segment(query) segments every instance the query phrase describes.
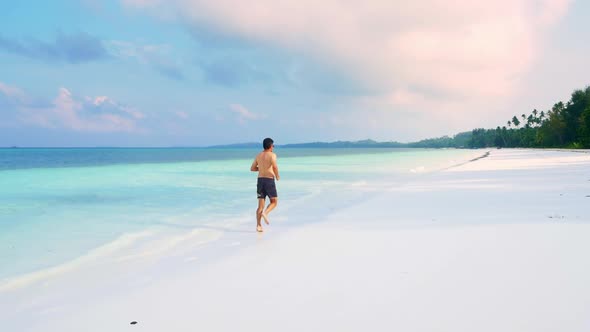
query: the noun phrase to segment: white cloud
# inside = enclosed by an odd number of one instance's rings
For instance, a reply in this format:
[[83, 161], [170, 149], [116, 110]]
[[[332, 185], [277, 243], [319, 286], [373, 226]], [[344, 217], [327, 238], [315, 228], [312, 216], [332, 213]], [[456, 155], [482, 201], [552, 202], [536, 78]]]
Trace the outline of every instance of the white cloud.
[[178, 111], [174, 113], [176, 114], [176, 116], [182, 119], [187, 119], [189, 118], [189, 114], [186, 112], [182, 111]]
[[125, 113], [132, 117], [136, 119], [141, 119], [146, 116], [141, 112], [140, 112], [135, 108], [124, 105], [121, 104], [106, 96], [98, 96], [93, 99], [89, 97], [85, 98], [87, 102], [95, 107], [108, 111], [110, 110], [116, 112]]
[[240, 104], [230, 104], [229, 106], [229, 110], [233, 113], [237, 115], [238, 121], [243, 124], [247, 121], [251, 120], [255, 120], [263, 118], [263, 116], [252, 112], [242, 105]]
[[108, 52], [114, 56], [121, 58], [134, 58], [143, 64], [151, 62], [155, 59], [160, 59], [169, 56], [171, 49], [170, 45], [164, 44], [144, 44], [118, 40], [110, 40], [104, 42]]
[[520, 80], [537, 60], [536, 56], [548, 28], [564, 16], [569, 7], [570, 0], [512, 0], [482, 1], [462, 0], [456, 1], [438, 0], [408, 1], [400, 0], [344, 1], [340, 0], [297, 0], [290, 1], [260, 0], [256, 1], [228, 0], [209, 1], [191, 0], [152, 1], [126, 0], [126, 5], [154, 11], [175, 9], [179, 21], [215, 29], [224, 33], [296, 51], [329, 65], [337, 65], [340, 69], [348, 72], [365, 85], [380, 92], [387, 100], [390, 96], [410, 93], [425, 95], [415, 99], [459, 98], [463, 96], [474, 96], [485, 99], [512, 96], [520, 87]]
[[26, 99], [25, 93], [20, 89], [6, 84], [2, 82], [0, 82], [0, 93], [4, 94], [7, 98], [23, 101]]
[[231, 104], [230, 103], [229, 108], [232, 112], [236, 113], [242, 117], [248, 119], [255, 119], [259, 117], [255, 114], [249, 111], [247, 108], [240, 104]]
[[113, 56], [125, 60], [132, 59], [143, 65], [147, 65], [151, 66], [160, 73], [169, 78], [180, 80], [184, 79], [183, 64], [172, 56], [172, 47], [167, 44], [145, 44], [116, 40], [104, 41], [106, 49]]
[[139, 132], [144, 131], [137, 126], [137, 120], [144, 118], [144, 114], [133, 108], [119, 103], [106, 96], [77, 98], [66, 88], [60, 88], [57, 96], [51, 103], [32, 103], [26, 93], [20, 89], [6, 85], [0, 82], [0, 92], [13, 98], [15, 106], [19, 113], [18, 118], [20, 122], [47, 128], [63, 128], [77, 131], [100, 132]]

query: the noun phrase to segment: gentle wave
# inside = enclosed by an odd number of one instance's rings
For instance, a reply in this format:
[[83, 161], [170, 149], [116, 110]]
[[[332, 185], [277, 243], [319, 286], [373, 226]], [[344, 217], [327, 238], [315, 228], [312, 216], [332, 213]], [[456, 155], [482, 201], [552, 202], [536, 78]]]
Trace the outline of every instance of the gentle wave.
[[[0, 180], [4, 185], [0, 190], [0, 199], [5, 203], [0, 211], [0, 242], [7, 244], [8, 249], [0, 255], [0, 265], [3, 271], [0, 290], [8, 290], [33, 284], [89, 265], [126, 263], [159, 256], [194, 244], [207, 243], [221, 237], [226, 229], [220, 226], [224, 220], [234, 220], [236, 224], [250, 222], [255, 204], [255, 174], [248, 171], [250, 160], [212, 161], [196, 163], [162, 163], [157, 165], [137, 164], [111, 166], [20, 170], [0, 172]], [[294, 224], [318, 220], [320, 216], [365, 199], [378, 190], [404, 180], [410, 176], [419, 176], [480, 155], [482, 151], [454, 150], [427, 150], [393, 151], [380, 150], [379, 153], [363, 154], [291, 157], [279, 160], [282, 178], [278, 183], [281, 213], [297, 216], [289, 221]]]

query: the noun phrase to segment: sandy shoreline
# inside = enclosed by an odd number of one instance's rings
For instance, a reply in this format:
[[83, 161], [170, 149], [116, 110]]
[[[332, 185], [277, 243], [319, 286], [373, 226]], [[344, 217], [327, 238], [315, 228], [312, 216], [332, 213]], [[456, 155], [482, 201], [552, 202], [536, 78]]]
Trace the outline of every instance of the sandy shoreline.
[[[290, 226], [281, 224], [281, 218], [276, 219], [266, 233], [253, 239], [249, 233], [235, 232], [224, 239], [228, 253], [218, 260], [206, 261], [207, 252], [195, 256], [189, 251], [141, 268], [120, 266], [118, 281], [111, 276], [106, 286], [90, 288], [82, 275], [41, 285], [34, 289], [0, 294], [0, 319], [9, 331], [125, 331], [131, 329], [146, 331], [250, 331], [365, 331], [586, 331], [590, 330], [590, 262], [586, 257], [590, 247], [590, 155], [572, 152], [533, 150], [492, 150], [488, 157], [421, 177], [399, 186], [384, 189], [370, 199], [333, 213], [320, 222], [299, 227], [291, 227], [295, 215], [287, 216]], [[98, 269], [86, 272], [88, 278], [101, 273]], [[107, 286], [109, 293], [99, 292]]]

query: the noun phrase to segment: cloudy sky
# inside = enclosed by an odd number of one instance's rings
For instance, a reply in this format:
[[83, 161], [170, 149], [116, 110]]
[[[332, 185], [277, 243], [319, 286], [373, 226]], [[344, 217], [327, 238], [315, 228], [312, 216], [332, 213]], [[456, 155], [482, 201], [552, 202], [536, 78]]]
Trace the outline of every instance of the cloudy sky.
[[582, 0], [499, 0], [495, 1], [449, 0], [321, 0], [214, 0], [95, 0], [17, 1], [0, 1], [0, 146], [196, 146], [257, 141], [269, 135], [280, 143], [366, 139], [408, 141], [457, 133], [475, 128], [502, 125], [513, 115], [549, 109], [555, 101], [567, 100], [571, 91], [590, 85], [590, 2]]

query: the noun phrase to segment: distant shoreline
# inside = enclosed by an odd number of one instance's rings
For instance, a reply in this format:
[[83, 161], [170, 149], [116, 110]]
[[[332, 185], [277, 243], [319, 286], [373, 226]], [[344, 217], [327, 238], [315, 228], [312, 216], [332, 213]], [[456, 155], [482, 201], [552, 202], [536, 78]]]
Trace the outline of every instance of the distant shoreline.
[[[369, 140], [371, 142], [363, 141], [347, 141], [325, 142], [298, 143], [279, 145], [275, 146], [282, 149], [320, 149], [324, 148], [341, 149], [369, 149], [371, 148], [380, 149], [476, 149], [480, 147], [458, 146], [449, 146], [429, 145], [423, 141], [410, 143], [388, 142], [381, 142]], [[200, 149], [204, 150], [213, 149], [257, 149], [261, 148], [261, 143], [237, 143], [235, 144], [204, 146], [163, 146], [141, 147], [127, 146], [123, 147], [109, 146], [90, 147], [82, 146], [62, 147], [56, 146], [48, 147], [20, 146], [0, 147], [0, 150], [15, 150], [38, 149], [94, 149], [98, 150], [105, 149], [142, 149], [146, 150], [155, 149]], [[534, 149], [552, 151], [567, 151], [587, 153], [590, 149], [571, 148], [561, 147], [532, 147], [526, 148], [518, 147], [514, 147], [520, 149]], [[488, 147], [486, 148], [511, 149], [512, 147]]]

